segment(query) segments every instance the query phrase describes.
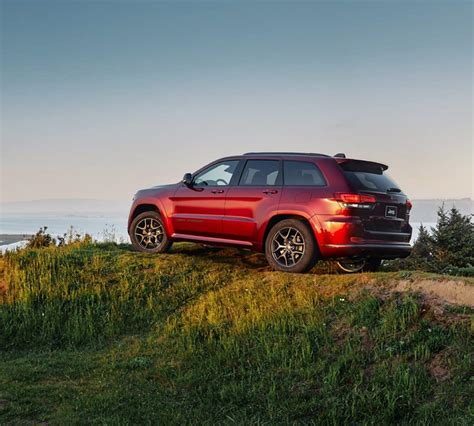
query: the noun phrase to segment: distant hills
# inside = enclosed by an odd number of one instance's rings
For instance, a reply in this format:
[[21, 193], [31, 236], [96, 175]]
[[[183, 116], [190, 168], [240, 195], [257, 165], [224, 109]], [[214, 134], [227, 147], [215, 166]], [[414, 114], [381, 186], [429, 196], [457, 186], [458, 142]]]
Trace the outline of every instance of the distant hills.
[[[131, 200], [127, 201], [88, 199], [45, 199], [20, 202], [0, 203], [0, 213], [5, 215], [24, 214], [44, 214], [49, 213], [69, 215], [99, 214], [103, 216], [111, 215], [116, 216], [127, 215], [131, 204]], [[467, 198], [461, 199], [426, 199], [412, 200], [413, 206], [411, 217], [411, 222], [422, 222], [429, 223], [436, 222], [438, 208], [443, 205], [448, 209], [455, 205], [463, 214], [472, 214], [474, 211], [474, 200]]]
[[131, 200], [127, 202], [126, 201], [110, 200], [88, 199], [43, 199], [29, 201], [2, 203], [0, 205], [0, 212], [3, 214], [37, 214], [48, 213], [72, 215], [77, 214], [99, 214], [103, 215], [112, 214], [127, 214], [131, 204]]

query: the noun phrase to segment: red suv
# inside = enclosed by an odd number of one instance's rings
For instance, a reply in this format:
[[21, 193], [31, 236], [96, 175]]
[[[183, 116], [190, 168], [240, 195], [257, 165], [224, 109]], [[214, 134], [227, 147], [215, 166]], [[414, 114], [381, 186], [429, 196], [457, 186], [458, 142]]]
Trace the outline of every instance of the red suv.
[[128, 222], [128, 231], [134, 247], [142, 252], [159, 253], [168, 251], [174, 241], [189, 241], [213, 245], [233, 246], [264, 252], [269, 263], [276, 271], [303, 272], [312, 268], [319, 259], [335, 259], [342, 270], [349, 272], [377, 269], [382, 260], [408, 256], [411, 250], [410, 241], [412, 229], [408, 222], [411, 204], [405, 195], [385, 172], [388, 167], [381, 163], [347, 158], [342, 153], [334, 156], [309, 153], [249, 153], [217, 160], [195, 172], [185, 174], [182, 182], [141, 190], [135, 195]]

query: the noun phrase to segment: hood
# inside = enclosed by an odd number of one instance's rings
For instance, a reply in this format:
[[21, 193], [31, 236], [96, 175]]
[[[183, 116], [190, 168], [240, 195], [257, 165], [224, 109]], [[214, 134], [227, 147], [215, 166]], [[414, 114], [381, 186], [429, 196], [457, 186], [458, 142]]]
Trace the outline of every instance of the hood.
[[160, 185], [148, 188], [141, 189], [137, 191], [134, 197], [134, 199], [153, 196], [167, 190], [174, 188], [180, 183], [176, 183], [174, 184]]

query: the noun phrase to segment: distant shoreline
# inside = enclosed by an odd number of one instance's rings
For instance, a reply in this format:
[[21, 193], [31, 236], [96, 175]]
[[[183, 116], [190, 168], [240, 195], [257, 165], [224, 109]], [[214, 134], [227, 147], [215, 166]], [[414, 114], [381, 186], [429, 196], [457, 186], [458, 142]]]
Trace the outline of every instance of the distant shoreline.
[[31, 238], [33, 236], [30, 234], [0, 234], [0, 247], [3, 246], [12, 244], [27, 240]]

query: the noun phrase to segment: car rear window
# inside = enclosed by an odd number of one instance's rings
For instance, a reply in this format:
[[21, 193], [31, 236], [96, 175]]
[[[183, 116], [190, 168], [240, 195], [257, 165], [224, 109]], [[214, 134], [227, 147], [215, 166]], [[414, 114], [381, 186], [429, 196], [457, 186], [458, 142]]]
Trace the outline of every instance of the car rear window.
[[326, 182], [319, 168], [313, 163], [301, 161], [290, 161], [284, 160], [284, 185], [289, 186], [325, 186]]
[[400, 188], [391, 177], [384, 173], [382, 169], [371, 166], [357, 165], [349, 163], [344, 163], [340, 165], [344, 172], [344, 174], [350, 183], [354, 190], [372, 191], [379, 192], [401, 192]]

